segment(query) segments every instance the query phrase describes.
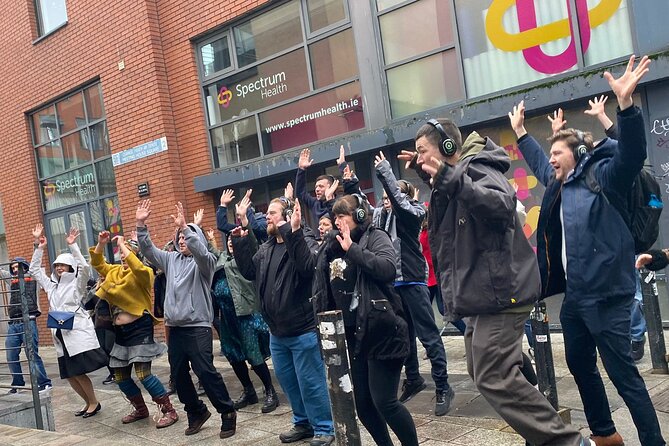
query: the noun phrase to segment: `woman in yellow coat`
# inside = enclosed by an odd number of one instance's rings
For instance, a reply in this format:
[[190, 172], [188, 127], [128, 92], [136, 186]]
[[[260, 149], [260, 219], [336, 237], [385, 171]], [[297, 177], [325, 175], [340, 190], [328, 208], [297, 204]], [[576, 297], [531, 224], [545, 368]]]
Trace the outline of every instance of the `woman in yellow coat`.
[[125, 424], [149, 417], [149, 412], [139, 388], [131, 377], [131, 372], [134, 363], [135, 374], [161, 410], [163, 415], [157, 422], [156, 427], [161, 428], [172, 425], [178, 420], [178, 416], [163, 385], [151, 371], [151, 361], [164, 353], [167, 347], [163, 344], [155, 342], [153, 338], [153, 327], [158, 321], [151, 312], [151, 293], [153, 282], [153, 271], [142, 263], [129, 243], [125, 243], [123, 236], [114, 237], [121, 252], [122, 265], [113, 265], [106, 262], [103, 255], [104, 249], [110, 238], [109, 232], [103, 231], [99, 233], [97, 246], [90, 248], [92, 266], [104, 279], [96, 293], [97, 297], [105, 300], [110, 304], [116, 339], [110, 357], [109, 365], [113, 368], [116, 382], [135, 409], [121, 420]]

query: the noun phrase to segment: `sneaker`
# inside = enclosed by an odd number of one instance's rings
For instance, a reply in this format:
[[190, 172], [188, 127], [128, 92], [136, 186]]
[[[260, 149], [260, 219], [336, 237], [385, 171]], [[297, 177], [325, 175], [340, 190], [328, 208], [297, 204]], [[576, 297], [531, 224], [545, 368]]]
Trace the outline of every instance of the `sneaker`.
[[199, 415], [192, 415], [188, 414], [188, 418], [189, 426], [185, 431], [185, 435], [190, 436], [188, 435], [193, 435], [199, 432], [206, 421], [211, 417], [211, 413], [206, 409], [203, 413]]
[[107, 376], [107, 378], [101, 383], [104, 385], [108, 385], [115, 384], [115, 376], [112, 374], [111, 374]]
[[228, 438], [232, 436], [236, 433], [236, 411], [235, 411], [224, 414], [221, 415], [222, 423], [219, 438], [223, 439]]
[[39, 394], [42, 395], [49, 395], [53, 387], [51, 384], [44, 384], [46, 385], [39, 386]]
[[287, 432], [281, 433], [279, 436], [281, 443], [291, 443], [299, 441], [303, 439], [310, 438], [314, 436], [314, 432], [310, 425], [305, 425], [299, 424], [294, 426]]
[[206, 393], [204, 388], [201, 382], [198, 381], [197, 385], [196, 386], [196, 390], [198, 395], [200, 396], [205, 394]]
[[335, 439], [334, 435], [317, 435], [310, 441], [309, 445], [312, 446], [327, 446], [333, 444], [333, 443]]
[[426, 388], [425, 380], [421, 378], [421, 381], [410, 381], [406, 379], [403, 382], [401, 395], [398, 400], [403, 403], [408, 401], [421, 391]]
[[442, 416], [447, 414], [451, 408], [455, 393], [450, 385], [446, 390], [437, 390], [436, 397], [435, 416]]
[[261, 410], [262, 413], [269, 413], [275, 410], [279, 405], [279, 401], [278, 396], [275, 390], [272, 389], [265, 392], [265, 398]]
[[640, 341], [633, 341], [631, 342], [632, 348], [632, 359], [636, 362], [640, 361], [643, 357], [644, 356], [645, 338], [644, 338]]
[[12, 388], [6, 393], [9, 394], [16, 394], [20, 392], [20, 390], [16, 388]]

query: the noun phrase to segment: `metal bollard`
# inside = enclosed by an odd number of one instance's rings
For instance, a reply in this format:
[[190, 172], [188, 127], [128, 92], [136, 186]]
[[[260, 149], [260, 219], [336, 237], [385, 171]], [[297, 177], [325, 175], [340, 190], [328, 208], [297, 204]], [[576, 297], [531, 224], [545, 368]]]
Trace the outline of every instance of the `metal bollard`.
[[640, 269], [641, 287], [643, 299], [644, 316], [646, 320], [649, 347], [653, 368], [651, 373], [656, 374], [669, 374], [662, 322], [659, 305], [658, 292], [656, 281], [656, 272], [645, 269]]
[[535, 302], [535, 307], [531, 316], [532, 333], [535, 340], [535, 345], [534, 349], [536, 370], [538, 379], [539, 389], [544, 395], [555, 409], [559, 410], [557, 389], [549, 327], [546, 305], [544, 301]]
[[335, 428], [336, 446], [362, 446], [360, 433], [356, 418], [356, 412], [348, 358], [347, 346], [342, 315], [340, 310], [317, 313], [320, 340], [328, 382], [328, 389], [331, 402], [331, 407]]

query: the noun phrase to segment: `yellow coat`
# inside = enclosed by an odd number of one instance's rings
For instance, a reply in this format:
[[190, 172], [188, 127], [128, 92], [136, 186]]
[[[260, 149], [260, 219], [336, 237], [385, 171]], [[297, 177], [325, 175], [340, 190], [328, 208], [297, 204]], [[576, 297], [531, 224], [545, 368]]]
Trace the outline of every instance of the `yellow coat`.
[[150, 314], [157, 323], [158, 321], [152, 313], [152, 302], [151, 295], [154, 277], [152, 269], [143, 264], [132, 252], [124, 259], [129, 268], [125, 268], [121, 265], [111, 264], [106, 262], [102, 254], [95, 253], [95, 247], [89, 249], [91, 260], [91, 265], [100, 275], [105, 277], [104, 281], [96, 292], [96, 296], [132, 315], [141, 317], [145, 310]]

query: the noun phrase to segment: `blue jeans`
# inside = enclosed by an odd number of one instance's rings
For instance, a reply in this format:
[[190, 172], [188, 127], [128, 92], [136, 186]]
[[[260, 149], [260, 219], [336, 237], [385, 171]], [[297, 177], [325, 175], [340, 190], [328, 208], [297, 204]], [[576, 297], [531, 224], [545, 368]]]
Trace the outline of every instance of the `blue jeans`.
[[437, 327], [429, 297], [429, 291], [426, 285], [406, 285], [395, 287], [402, 300], [409, 332], [410, 346], [409, 354], [405, 361], [405, 372], [408, 381], [421, 381], [417, 353], [416, 336], [420, 340], [431, 363], [431, 372], [437, 391], [447, 390], [449, 386], [448, 381], [446, 353], [440, 333]]
[[294, 337], [278, 337], [270, 334], [270, 349], [276, 377], [288, 399], [293, 411], [293, 425], [310, 425], [316, 435], [333, 435], [334, 430], [331, 412], [324, 365], [321, 355], [316, 332], [310, 332]]
[[636, 269], [636, 290], [632, 306], [631, 321], [631, 325], [630, 329], [631, 333], [631, 341], [640, 342], [644, 340], [647, 329], [645, 318], [643, 312], [643, 300], [640, 283], [639, 271]]
[[597, 366], [597, 350], [608, 375], [630, 412], [633, 421], [637, 429], [641, 445], [646, 446], [657, 446], [664, 445], [657, 416], [644, 382], [631, 356], [630, 327], [632, 296], [613, 297], [597, 301], [582, 300], [579, 296], [566, 295], [561, 309], [560, 318], [562, 324], [567, 364], [578, 387], [590, 429], [595, 436], [610, 436], [616, 431], [602, 379]]
[[[5, 341], [5, 348], [7, 348], [7, 360], [9, 364], [9, 369], [12, 374], [12, 386], [22, 387], [26, 385], [19, 359], [20, 350], [23, 345], [25, 347], [23, 329], [24, 325], [23, 322], [17, 323], [13, 322], [8, 325], [8, 332]], [[30, 323], [32, 330], [32, 346], [34, 354], [34, 361], [37, 374], [37, 380], [38, 386], [51, 385], [51, 381], [47, 376], [43, 362], [38, 353], [38, 330], [35, 319], [31, 319]]]

